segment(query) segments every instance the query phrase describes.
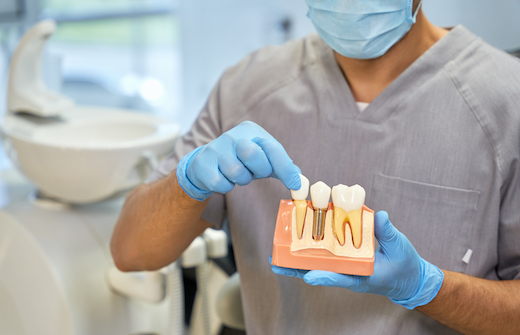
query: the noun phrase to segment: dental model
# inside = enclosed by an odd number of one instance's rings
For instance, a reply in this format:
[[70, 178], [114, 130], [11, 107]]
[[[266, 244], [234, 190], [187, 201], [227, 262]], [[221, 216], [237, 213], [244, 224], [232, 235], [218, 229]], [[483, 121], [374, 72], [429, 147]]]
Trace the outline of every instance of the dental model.
[[[299, 191], [292, 191], [293, 200], [281, 200], [276, 225], [273, 247], [272, 264], [284, 267], [308, 270], [324, 270], [347, 274], [367, 276], [373, 274], [374, 254], [374, 212], [364, 205], [366, 194], [364, 189], [358, 185], [350, 187], [341, 184], [335, 186], [331, 189], [324, 182], [318, 182], [310, 187], [311, 201], [304, 201], [308, 194], [308, 179], [301, 175], [302, 187]], [[329, 203], [331, 192], [333, 202]], [[348, 223], [349, 229], [345, 228]]]
[[296, 210], [296, 229], [298, 238], [301, 239], [302, 237], [304, 224], [308, 206], [307, 200], [306, 199], [308, 195], [309, 191], [309, 180], [304, 176], [300, 174], [301, 182], [301, 188], [296, 191], [291, 190], [291, 193]]

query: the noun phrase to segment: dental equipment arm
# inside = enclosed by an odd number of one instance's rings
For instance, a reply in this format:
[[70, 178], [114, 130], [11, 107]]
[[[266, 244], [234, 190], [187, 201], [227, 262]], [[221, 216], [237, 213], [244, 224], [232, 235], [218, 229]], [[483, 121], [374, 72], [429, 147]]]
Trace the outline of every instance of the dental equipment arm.
[[440, 269], [421, 258], [409, 240], [390, 223], [387, 212], [378, 212], [375, 217], [375, 234], [380, 244], [375, 256], [374, 275], [368, 277], [344, 275], [325, 271], [308, 271], [276, 267], [272, 267], [274, 273], [303, 279], [307, 284], [347, 288], [355, 292], [370, 293], [387, 296], [395, 303], [410, 309], [415, 309], [454, 329], [467, 334], [516, 334], [520, 328], [520, 320], [517, 316], [520, 306], [520, 281], [492, 281]]
[[235, 184], [246, 185], [254, 179], [274, 177], [282, 181], [288, 188], [296, 190], [300, 188], [300, 169], [293, 164], [282, 145], [266, 131], [255, 123], [246, 121], [240, 124], [209, 143], [192, 151], [179, 162], [177, 173], [173, 173], [153, 183], [142, 185], [133, 191], [127, 198], [112, 236], [111, 249], [116, 266], [123, 271], [138, 271], [159, 269], [175, 261], [197, 236], [211, 225], [200, 218], [207, 203], [206, 199], [214, 192], [225, 193], [231, 190]]

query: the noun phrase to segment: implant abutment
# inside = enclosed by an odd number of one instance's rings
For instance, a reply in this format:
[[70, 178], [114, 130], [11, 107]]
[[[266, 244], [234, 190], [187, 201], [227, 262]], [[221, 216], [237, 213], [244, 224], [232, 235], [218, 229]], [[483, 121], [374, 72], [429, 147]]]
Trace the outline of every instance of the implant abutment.
[[329, 201], [331, 193], [331, 188], [323, 182], [319, 181], [310, 187], [311, 199], [314, 210], [313, 222], [312, 237], [315, 241], [321, 241], [324, 237], [325, 221], [327, 210], [329, 206]]
[[315, 241], [319, 241], [323, 240], [324, 236], [325, 219], [326, 217], [327, 209], [316, 209], [314, 210], [313, 223], [313, 230], [312, 237]]

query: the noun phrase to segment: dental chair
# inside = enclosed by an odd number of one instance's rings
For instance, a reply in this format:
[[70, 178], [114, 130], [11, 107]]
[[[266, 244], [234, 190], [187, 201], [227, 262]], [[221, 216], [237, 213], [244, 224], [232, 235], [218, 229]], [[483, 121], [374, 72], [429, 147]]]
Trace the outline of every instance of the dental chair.
[[245, 325], [243, 315], [240, 286], [240, 277], [238, 272], [236, 272], [230, 276], [226, 282], [221, 288], [217, 298], [217, 307], [216, 305], [217, 314], [224, 325], [230, 328], [245, 332]]
[[[152, 272], [124, 273], [115, 268], [109, 254], [108, 242], [120, 203], [106, 200], [141, 183], [147, 170], [155, 167], [157, 158], [171, 151], [179, 130], [178, 125], [148, 116], [117, 110], [76, 106], [70, 99], [48, 90], [41, 79], [41, 53], [47, 40], [57, 27], [53, 21], [42, 21], [25, 34], [12, 58], [8, 98], [9, 112], [1, 123], [0, 136], [8, 154], [14, 164], [39, 190], [39, 195], [28, 200], [25, 194], [16, 202], [0, 209], [0, 295], [3, 299], [0, 304], [0, 334], [66, 335], [73, 334], [185, 334], [182, 268], [195, 268], [198, 287], [191, 319], [190, 335], [219, 334], [223, 324], [240, 328], [241, 304], [237, 293], [238, 275], [231, 276], [215, 264], [228, 253], [226, 232], [209, 229], [196, 238], [178, 261], [158, 271]], [[12, 182], [16, 193], [28, 180]], [[143, 136], [134, 138], [136, 132]], [[91, 208], [87, 204], [98, 203]]]
[[[243, 317], [240, 290], [240, 281], [238, 272], [230, 275], [218, 265], [219, 261], [228, 254], [228, 249], [226, 233], [208, 228], [203, 235], [196, 238], [182, 255], [181, 259], [158, 271], [152, 272], [123, 273], [114, 267], [108, 271], [108, 283], [114, 291], [130, 298], [157, 304], [169, 299], [170, 307], [170, 324], [168, 334], [175, 335], [187, 334], [194, 335], [209, 335], [244, 334], [245, 327]], [[195, 268], [197, 287], [190, 324], [189, 333], [184, 328], [184, 302], [182, 278], [182, 268], [187, 269]]]

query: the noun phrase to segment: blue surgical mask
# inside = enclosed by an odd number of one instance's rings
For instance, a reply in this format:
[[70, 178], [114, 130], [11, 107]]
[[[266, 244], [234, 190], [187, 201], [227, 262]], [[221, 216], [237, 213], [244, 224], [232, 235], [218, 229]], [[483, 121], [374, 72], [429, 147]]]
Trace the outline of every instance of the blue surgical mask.
[[413, 14], [412, 12], [413, 0], [306, 0], [309, 10], [308, 15], [322, 39], [333, 49], [340, 54], [346, 57], [358, 59], [373, 59], [382, 56], [394, 45], [405, 36], [415, 22], [422, 0]]

